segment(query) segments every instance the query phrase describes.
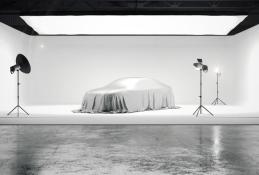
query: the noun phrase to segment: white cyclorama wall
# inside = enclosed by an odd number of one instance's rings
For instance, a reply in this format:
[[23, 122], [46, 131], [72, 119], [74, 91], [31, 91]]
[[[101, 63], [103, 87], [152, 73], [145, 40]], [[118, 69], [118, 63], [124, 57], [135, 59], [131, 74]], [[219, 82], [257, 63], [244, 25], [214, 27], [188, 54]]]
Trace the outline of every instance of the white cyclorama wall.
[[213, 69], [218, 66], [224, 71], [220, 80], [220, 97], [229, 104], [242, 104], [256, 108], [259, 95], [258, 64], [259, 66], [259, 41], [256, 36], [259, 36], [259, 26], [254, 27], [237, 35], [225, 37], [221, 36], [216, 37], [206, 36], [55, 36], [29, 36], [0, 23], [0, 43], [1, 47], [0, 54], [1, 58], [0, 71], [0, 78], [1, 82], [0, 91], [0, 110], [8, 110], [16, 104], [16, 74], [11, 75], [8, 68], [15, 63], [15, 58], [18, 53], [23, 53], [30, 61], [32, 65], [32, 73], [28, 75], [21, 74], [21, 102], [26, 105], [47, 104], [80, 104], [84, 93], [88, 90], [100, 87], [114, 80], [122, 77], [139, 76], [149, 77], [157, 79], [171, 86], [174, 92], [177, 104], [194, 104], [198, 102], [199, 84], [199, 73], [193, 69], [192, 64], [197, 57], [201, 57], [209, 66], [209, 72], [204, 75], [204, 99], [205, 103], [210, 103], [215, 96], [215, 74]]
[[238, 53], [236, 60], [241, 60], [240, 69], [240, 79], [242, 79], [240, 87], [240, 91], [243, 92], [242, 95], [241, 99], [242, 99], [244, 105], [252, 108], [258, 110], [259, 98], [259, 27], [258, 25], [233, 37], [233, 42], [236, 43], [236, 49], [235, 49]]
[[[7, 25], [0, 23], [0, 61], [1, 59], [0, 66], [0, 111], [7, 110], [9, 110], [17, 104], [16, 99], [16, 74], [10, 74], [10, 66], [14, 65], [17, 54], [21, 53], [27, 56], [29, 46], [28, 43], [29, 39], [28, 35], [25, 34], [7, 26]], [[26, 85], [22, 83], [22, 87], [21, 90], [25, 90], [22, 88], [26, 88]], [[20, 80], [23, 80], [22, 76]], [[21, 102], [23, 102], [22, 99]]]
[[30, 105], [59, 104], [80, 104], [84, 94], [86, 91], [106, 85], [112, 81], [124, 77], [148, 77], [156, 79], [172, 87], [177, 104], [197, 104], [199, 92], [199, 72], [193, 68], [193, 64], [197, 58], [202, 58], [209, 67], [209, 72], [204, 75], [204, 82], [203, 87], [204, 97], [204, 101], [207, 105], [212, 102], [216, 96], [216, 76], [214, 69], [218, 67], [223, 70], [220, 79], [220, 95], [225, 102], [229, 104], [236, 104], [240, 102], [241, 95], [239, 85], [241, 80], [239, 75], [240, 71], [239, 60], [237, 56], [236, 47], [232, 37], [222, 36], [33, 36], [31, 39], [31, 51], [30, 60], [32, 67], [32, 71], [29, 78], [26, 79], [26, 88], [23, 92], [26, 97], [26, 104]]

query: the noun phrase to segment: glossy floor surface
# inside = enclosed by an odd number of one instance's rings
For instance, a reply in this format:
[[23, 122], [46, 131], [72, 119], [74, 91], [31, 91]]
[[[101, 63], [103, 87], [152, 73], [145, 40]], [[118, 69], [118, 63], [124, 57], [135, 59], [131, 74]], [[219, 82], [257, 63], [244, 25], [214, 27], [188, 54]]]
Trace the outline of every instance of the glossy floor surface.
[[253, 125], [226, 125], [222, 126], [204, 125], [0, 125], [0, 166], [1, 174], [8, 175], [30, 175], [75, 174], [97, 175], [101, 174], [124, 175], [162, 175], [185, 174], [203, 175], [207, 174], [216, 175], [252, 175], [259, 174], [259, 126]]

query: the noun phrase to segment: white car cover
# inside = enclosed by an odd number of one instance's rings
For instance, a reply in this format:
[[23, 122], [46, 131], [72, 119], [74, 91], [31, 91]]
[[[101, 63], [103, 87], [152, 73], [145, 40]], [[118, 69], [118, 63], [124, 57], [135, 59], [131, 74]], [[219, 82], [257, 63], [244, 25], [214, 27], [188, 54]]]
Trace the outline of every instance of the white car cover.
[[86, 92], [86, 93], [83, 99], [82, 106], [77, 112], [98, 113], [121, 113], [136, 112], [150, 110], [156, 110], [175, 107], [172, 91], [170, 87], [158, 81], [151, 79], [147, 78], [135, 77], [130, 78], [125, 78], [119, 79], [101, 88], [96, 89]]

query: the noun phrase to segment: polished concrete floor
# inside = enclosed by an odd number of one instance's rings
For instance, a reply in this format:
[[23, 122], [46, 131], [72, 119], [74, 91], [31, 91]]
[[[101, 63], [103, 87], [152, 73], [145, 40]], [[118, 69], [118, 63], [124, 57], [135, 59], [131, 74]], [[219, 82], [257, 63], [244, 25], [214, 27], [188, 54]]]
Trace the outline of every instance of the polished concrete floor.
[[253, 125], [221, 125], [216, 126], [212, 125], [0, 125], [0, 174], [7, 175], [48, 175], [57, 174], [66, 175], [70, 174], [95, 175], [107, 174], [116, 175], [172, 175], [176, 174], [211, 175], [254, 175], [259, 174], [259, 126]]

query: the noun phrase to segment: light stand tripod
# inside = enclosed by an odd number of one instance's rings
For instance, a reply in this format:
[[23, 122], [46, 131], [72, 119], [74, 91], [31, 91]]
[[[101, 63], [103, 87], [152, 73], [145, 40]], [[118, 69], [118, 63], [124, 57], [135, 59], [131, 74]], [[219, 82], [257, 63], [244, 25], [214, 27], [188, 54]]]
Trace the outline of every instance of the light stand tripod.
[[19, 79], [19, 70], [17, 70], [17, 105], [6, 115], [10, 115], [16, 108], [17, 110], [17, 114], [19, 118], [20, 109], [19, 111], [20, 108], [24, 113], [26, 113], [28, 115], [30, 114], [26, 112], [20, 105], [20, 95], [19, 88], [20, 84]]
[[219, 79], [220, 73], [218, 72], [215, 74], [217, 75], [217, 79], [216, 83], [217, 87], [217, 95], [216, 99], [212, 102], [212, 105], [218, 105], [220, 101], [223, 105], [226, 105], [226, 103], [222, 101], [219, 97]]
[[202, 71], [204, 70], [200, 69], [200, 97], [199, 95], [200, 100], [200, 104], [198, 108], [197, 108], [193, 114], [194, 115], [196, 115], [196, 117], [200, 114], [202, 114], [202, 109], [204, 109], [210, 114], [213, 116], [214, 116], [209, 110], [202, 105]]

